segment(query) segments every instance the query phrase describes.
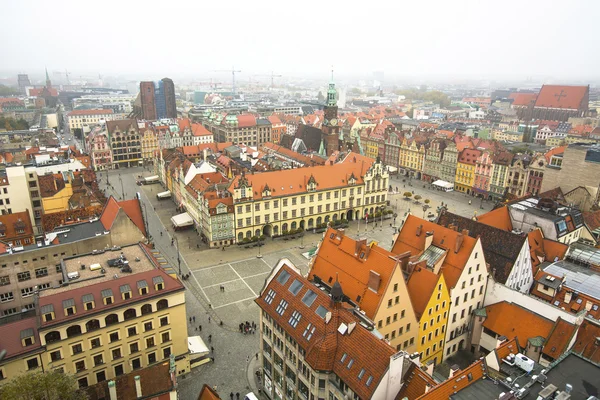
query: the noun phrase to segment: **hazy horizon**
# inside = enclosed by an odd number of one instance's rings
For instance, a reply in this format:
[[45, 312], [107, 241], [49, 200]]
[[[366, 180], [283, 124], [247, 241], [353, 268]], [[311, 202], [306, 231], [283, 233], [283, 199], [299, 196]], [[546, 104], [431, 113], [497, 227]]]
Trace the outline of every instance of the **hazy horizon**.
[[273, 1], [241, 2], [210, 2], [174, 1], [166, 3], [105, 1], [100, 4], [58, 0], [53, 2], [31, 1], [5, 3], [2, 7], [5, 22], [0, 29], [5, 39], [0, 46], [4, 58], [0, 68], [4, 78], [21, 71], [35, 77], [43, 74], [44, 66], [51, 72], [69, 70], [75, 77], [107, 75], [136, 79], [159, 79], [166, 76], [176, 79], [210, 78], [230, 79], [231, 73], [214, 71], [235, 68], [242, 71], [237, 78], [241, 83], [273, 71], [287, 78], [327, 79], [332, 65], [338, 79], [358, 79], [371, 77], [373, 71], [384, 71], [386, 80], [479, 81], [563, 81], [583, 83], [597, 81], [600, 76], [599, 36], [594, 32], [596, 16], [600, 14], [600, 2], [576, 1], [569, 3], [554, 1], [506, 1], [502, 2], [454, 1], [354, 3], [320, 2], [313, 1], [285, 4]]

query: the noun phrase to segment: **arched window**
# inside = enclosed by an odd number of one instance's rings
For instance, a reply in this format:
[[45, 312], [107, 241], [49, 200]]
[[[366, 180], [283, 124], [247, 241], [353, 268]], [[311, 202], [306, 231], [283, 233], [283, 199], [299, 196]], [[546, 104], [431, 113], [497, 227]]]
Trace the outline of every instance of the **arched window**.
[[282, 226], [282, 232], [287, 232], [288, 230], [288, 224], [286, 223], [285, 222]]
[[297, 229], [297, 224], [295, 221], [291, 223], [291, 229]]
[[157, 302], [157, 310], [162, 310], [168, 308], [168, 301], [165, 299], [163, 299]]
[[152, 308], [151, 304], [146, 304], [141, 307], [141, 314], [144, 315], [152, 313]]
[[75, 325], [68, 327], [66, 333], [67, 331], [67, 337], [71, 337], [79, 335], [82, 333], [81, 328], [79, 325]]
[[105, 319], [106, 326], [112, 325], [117, 323], [119, 322], [118, 315], [116, 314], [109, 314]]
[[243, 234], [244, 233], [240, 232], [238, 234], [238, 240], [240, 243], [243, 239]]
[[86, 326], [86, 332], [88, 332], [96, 330], [100, 328], [100, 324], [99, 320], [95, 319], [88, 321], [85, 326]]
[[45, 337], [46, 344], [52, 343], [61, 340], [61, 336], [60, 332], [56, 331], [51, 331], [46, 334]]
[[124, 320], [129, 320], [135, 318], [137, 315], [136, 310], [131, 308], [129, 309], [127, 309], [124, 313]]

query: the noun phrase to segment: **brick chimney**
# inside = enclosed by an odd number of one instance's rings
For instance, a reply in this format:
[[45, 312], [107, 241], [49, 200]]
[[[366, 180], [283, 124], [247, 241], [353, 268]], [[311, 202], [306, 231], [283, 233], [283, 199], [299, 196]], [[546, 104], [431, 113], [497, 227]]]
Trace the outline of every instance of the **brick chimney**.
[[421, 235], [423, 229], [423, 225], [422, 224], [418, 226], [416, 230], [416, 235], [417, 237]]
[[460, 248], [461, 247], [464, 240], [464, 236], [463, 233], [459, 233], [456, 239], [454, 252], [457, 253], [459, 252]]
[[359, 255], [360, 251], [362, 247], [366, 247], [367, 241], [367, 239], [366, 238], [362, 238], [358, 240], [356, 240], [355, 245], [355, 255]]

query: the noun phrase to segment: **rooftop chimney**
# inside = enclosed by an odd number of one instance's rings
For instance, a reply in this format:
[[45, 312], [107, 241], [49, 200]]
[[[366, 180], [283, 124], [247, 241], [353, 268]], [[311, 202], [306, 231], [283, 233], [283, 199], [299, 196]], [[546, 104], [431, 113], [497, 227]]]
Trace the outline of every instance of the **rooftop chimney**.
[[424, 249], [426, 249], [432, 244], [434, 233], [433, 231], [428, 231], [427, 233], [426, 231], [425, 245]]
[[572, 293], [568, 291], [565, 293], [564, 302], [566, 303], [570, 303], [570, 302], [572, 298]]
[[459, 233], [456, 239], [455, 246], [455, 250], [454, 248], [455, 253], [458, 253], [463, 242], [464, 238], [464, 237], [463, 233]]
[[142, 396], [142, 389], [141, 387], [140, 376], [138, 375], [134, 377], [136, 390], [136, 396], [137, 398], [141, 398]]
[[468, 236], [469, 234], [469, 230], [465, 229], [464, 230], [463, 228], [462, 233], [464, 236]]
[[368, 285], [369, 289], [373, 290], [373, 291], [377, 292], [380, 286], [381, 281], [381, 277], [380, 276], [377, 272], [370, 270], [369, 275]]
[[109, 395], [110, 400], [117, 400], [117, 396], [116, 385], [114, 380], [108, 381]]
[[448, 379], [452, 378], [460, 369], [460, 367], [456, 364], [455, 364], [450, 367], [450, 371], [449, 374]]
[[337, 235], [340, 239], [344, 237], [345, 235], [345, 230], [341, 228], [337, 230]]
[[421, 232], [422, 233], [423, 226], [422, 224], [418, 226], [416, 232], [416, 236], [420, 236]]
[[355, 245], [355, 255], [358, 255], [362, 247], [365, 246], [366, 248], [367, 240], [366, 238], [362, 238], [358, 240], [356, 240]]

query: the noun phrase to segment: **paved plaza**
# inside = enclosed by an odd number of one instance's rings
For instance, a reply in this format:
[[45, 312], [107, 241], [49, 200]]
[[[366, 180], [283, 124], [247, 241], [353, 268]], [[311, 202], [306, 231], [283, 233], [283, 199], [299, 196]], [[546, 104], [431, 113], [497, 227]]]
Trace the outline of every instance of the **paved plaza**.
[[[136, 192], [140, 194], [147, 218], [149, 230], [156, 247], [169, 263], [184, 274], [190, 274], [189, 279], [182, 281], [187, 289], [186, 293], [187, 315], [197, 320], [188, 323], [187, 329], [190, 336], [200, 335], [209, 347], [213, 345], [215, 362], [197, 368], [188, 375], [179, 379], [180, 399], [195, 399], [204, 383], [216, 387], [221, 398], [227, 398], [229, 394], [239, 392], [241, 396], [250, 391], [258, 392], [253, 372], [260, 367], [255, 357], [259, 349], [259, 334], [245, 335], [239, 333], [238, 326], [243, 321], [259, 321], [259, 308], [254, 302], [272, 269], [281, 258], [288, 258], [304, 275], [308, 273], [309, 260], [303, 255], [317, 246], [323, 234], [307, 232], [304, 237], [286, 241], [267, 239], [262, 247], [250, 248], [235, 245], [223, 249], [209, 249], [194, 230], [175, 232], [171, 227], [170, 217], [178, 213], [172, 201], [157, 201], [156, 194], [164, 189], [160, 185], [136, 186], [135, 181], [138, 175], [153, 175], [150, 171], [137, 168], [110, 172], [110, 186], [106, 186], [106, 174], [100, 174], [101, 186], [117, 197], [131, 198]], [[447, 205], [450, 211], [468, 217], [490, 211], [493, 204], [456, 192], [440, 192], [419, 181], [404, 181], [400, 177], [391, 179], [390, 184], [397, 193], [390, 195], [390, 207], [397, 215], [396, 219], [369, 221], [368, 225], [363, 222], [353, 221], [345, 230], [346, 234], [354, 238], [365, 238], [376, 241], [381, 247], [390, 250], [396, 230], [395, 225], [399, 226], [408, 211], [420, 217], [434, 211], [442, 202]], [[406, 190], [422, 196], [421, 204], [415, 204], [413, 200], [406, 200], [402, 195]], [[424, 199], [429, 199], [431, 207], [424, 212], [422, 208]]]

